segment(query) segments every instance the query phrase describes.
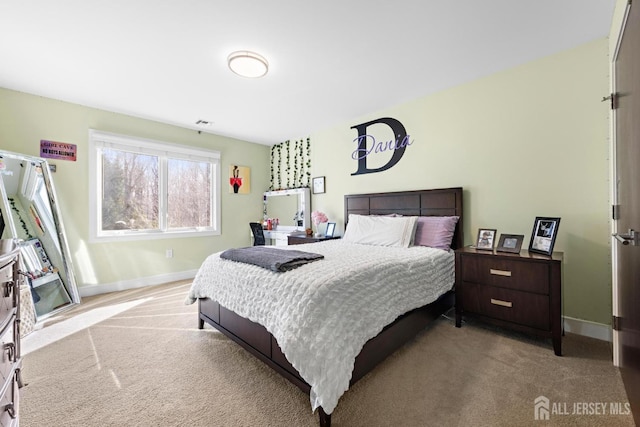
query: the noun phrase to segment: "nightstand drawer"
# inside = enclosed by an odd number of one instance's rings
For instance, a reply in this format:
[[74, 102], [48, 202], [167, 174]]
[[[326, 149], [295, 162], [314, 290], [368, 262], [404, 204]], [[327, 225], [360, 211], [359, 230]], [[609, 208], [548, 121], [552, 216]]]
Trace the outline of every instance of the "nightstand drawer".
[[292, 235], [288, 236], [288, 245], [295, 245], [309, 243], [316, 242], [311, 237], [299, 236], [290, 236]]
[[531, 327], [542, 330], [550, 330], [550, 315], [549, 298], [544, 295], [535, 294], [491, 286], [465, 283], [461, 293], [465, 310], [493, 318]]
[[549, 268], [547, 264], [541, 263], [499, 259], [495, 257], [469, 256], [465, 256], [462, 271], [462, 280], [466, 282], [471, 282], [485, 284], [499, 287], [544, 294], [549, 294]]

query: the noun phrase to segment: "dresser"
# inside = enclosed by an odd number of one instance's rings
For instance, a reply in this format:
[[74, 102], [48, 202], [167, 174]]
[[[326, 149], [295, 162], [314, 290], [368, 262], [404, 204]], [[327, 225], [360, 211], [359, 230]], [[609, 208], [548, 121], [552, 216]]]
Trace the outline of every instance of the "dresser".
[[288, 245], [294, 245], [301, 244], [318, 242], [340, 238], [339, 236], [331, 237], [322, 236], [318, 237], [311, 236], [305, 235], [288, 235]]
[[0, 426], [19, 426], [19, 401], [20, 371], [21, 367], [19, 319], [20, 295], [19, 289], [18, 262], [19, 253], [13, 241], [0, 240], [2, 249], [0, 253], [0, 330], [2, 358], [0, 360], [0, 410]]
[[562, 273], [563, 253], [555, 252], [550, 256], [539, 255], [523, 251], [518, 254], [481, 250], [469, 247], [456, 250], [456, 278], [455, 283], [456, 305], [456, 327], [462, 327], [462, 316], [471, 315], [501, 327], [507, 327], [518, 331], [551, 338], [555, 354], [561, 357], [562, 319]]

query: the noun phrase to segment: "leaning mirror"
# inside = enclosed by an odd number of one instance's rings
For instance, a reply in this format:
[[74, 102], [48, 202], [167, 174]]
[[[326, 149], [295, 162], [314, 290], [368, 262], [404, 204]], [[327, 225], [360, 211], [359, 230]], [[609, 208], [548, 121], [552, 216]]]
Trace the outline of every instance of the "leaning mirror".
[[25, 279], [22, 286], [30, 286], [27, 295], [31, 295], [33, 303], [25, 308], [33, 308], [37, 322], [65, 310], [80, 302], [77, 286], [50, 170], [47, 161], [41, 158], [15, 153], [0, 151], [0, 238], [5, 239], [15, 239], [21, 253], [20, 270]]

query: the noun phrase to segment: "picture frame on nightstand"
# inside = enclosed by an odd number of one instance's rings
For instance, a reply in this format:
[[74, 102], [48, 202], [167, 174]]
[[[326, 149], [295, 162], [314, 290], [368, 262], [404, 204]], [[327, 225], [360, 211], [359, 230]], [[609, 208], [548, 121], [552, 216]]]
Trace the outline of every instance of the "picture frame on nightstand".
[[523, 243], [524, 235], [505, 234], [501, 234], [499, 240], [498, 245], [496, 251], [512, 253], [520, 253], [522, 244]]
[[497, 230], [495, 229], [484, 229], [482, 228], [478, 230], [478, 234], [476, 244], [476, 249], [485, 250], [493, 250], [494, 246], [495, 237]]
[[560, 220], [562, 218], [556, 217], [536, 217], [534, 223], [529, 246], [529, 252], [542, 254], [545, 255], [552, 255], [558, 231]]
[[325, 233], [325, 237], [333, 237], [335, 232], [336, 223], [334, 222], [328, 222], [327, 225]]

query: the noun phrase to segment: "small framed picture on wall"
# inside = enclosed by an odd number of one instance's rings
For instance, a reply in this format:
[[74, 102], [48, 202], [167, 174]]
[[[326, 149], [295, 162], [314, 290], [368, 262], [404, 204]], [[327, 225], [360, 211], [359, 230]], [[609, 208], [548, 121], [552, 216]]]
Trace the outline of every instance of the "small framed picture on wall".
[[478, 234], [476, 246], [477, 249], [486, 250], [493, 250], [495, 237], [497, 230], [495, 229], [479, 229]]
[[313, 191], [314, 194], [318, 194], [325, 193], [325, 179], [324, 175], [319, 177], [314, 177], [312, 181], [312, 185]]

